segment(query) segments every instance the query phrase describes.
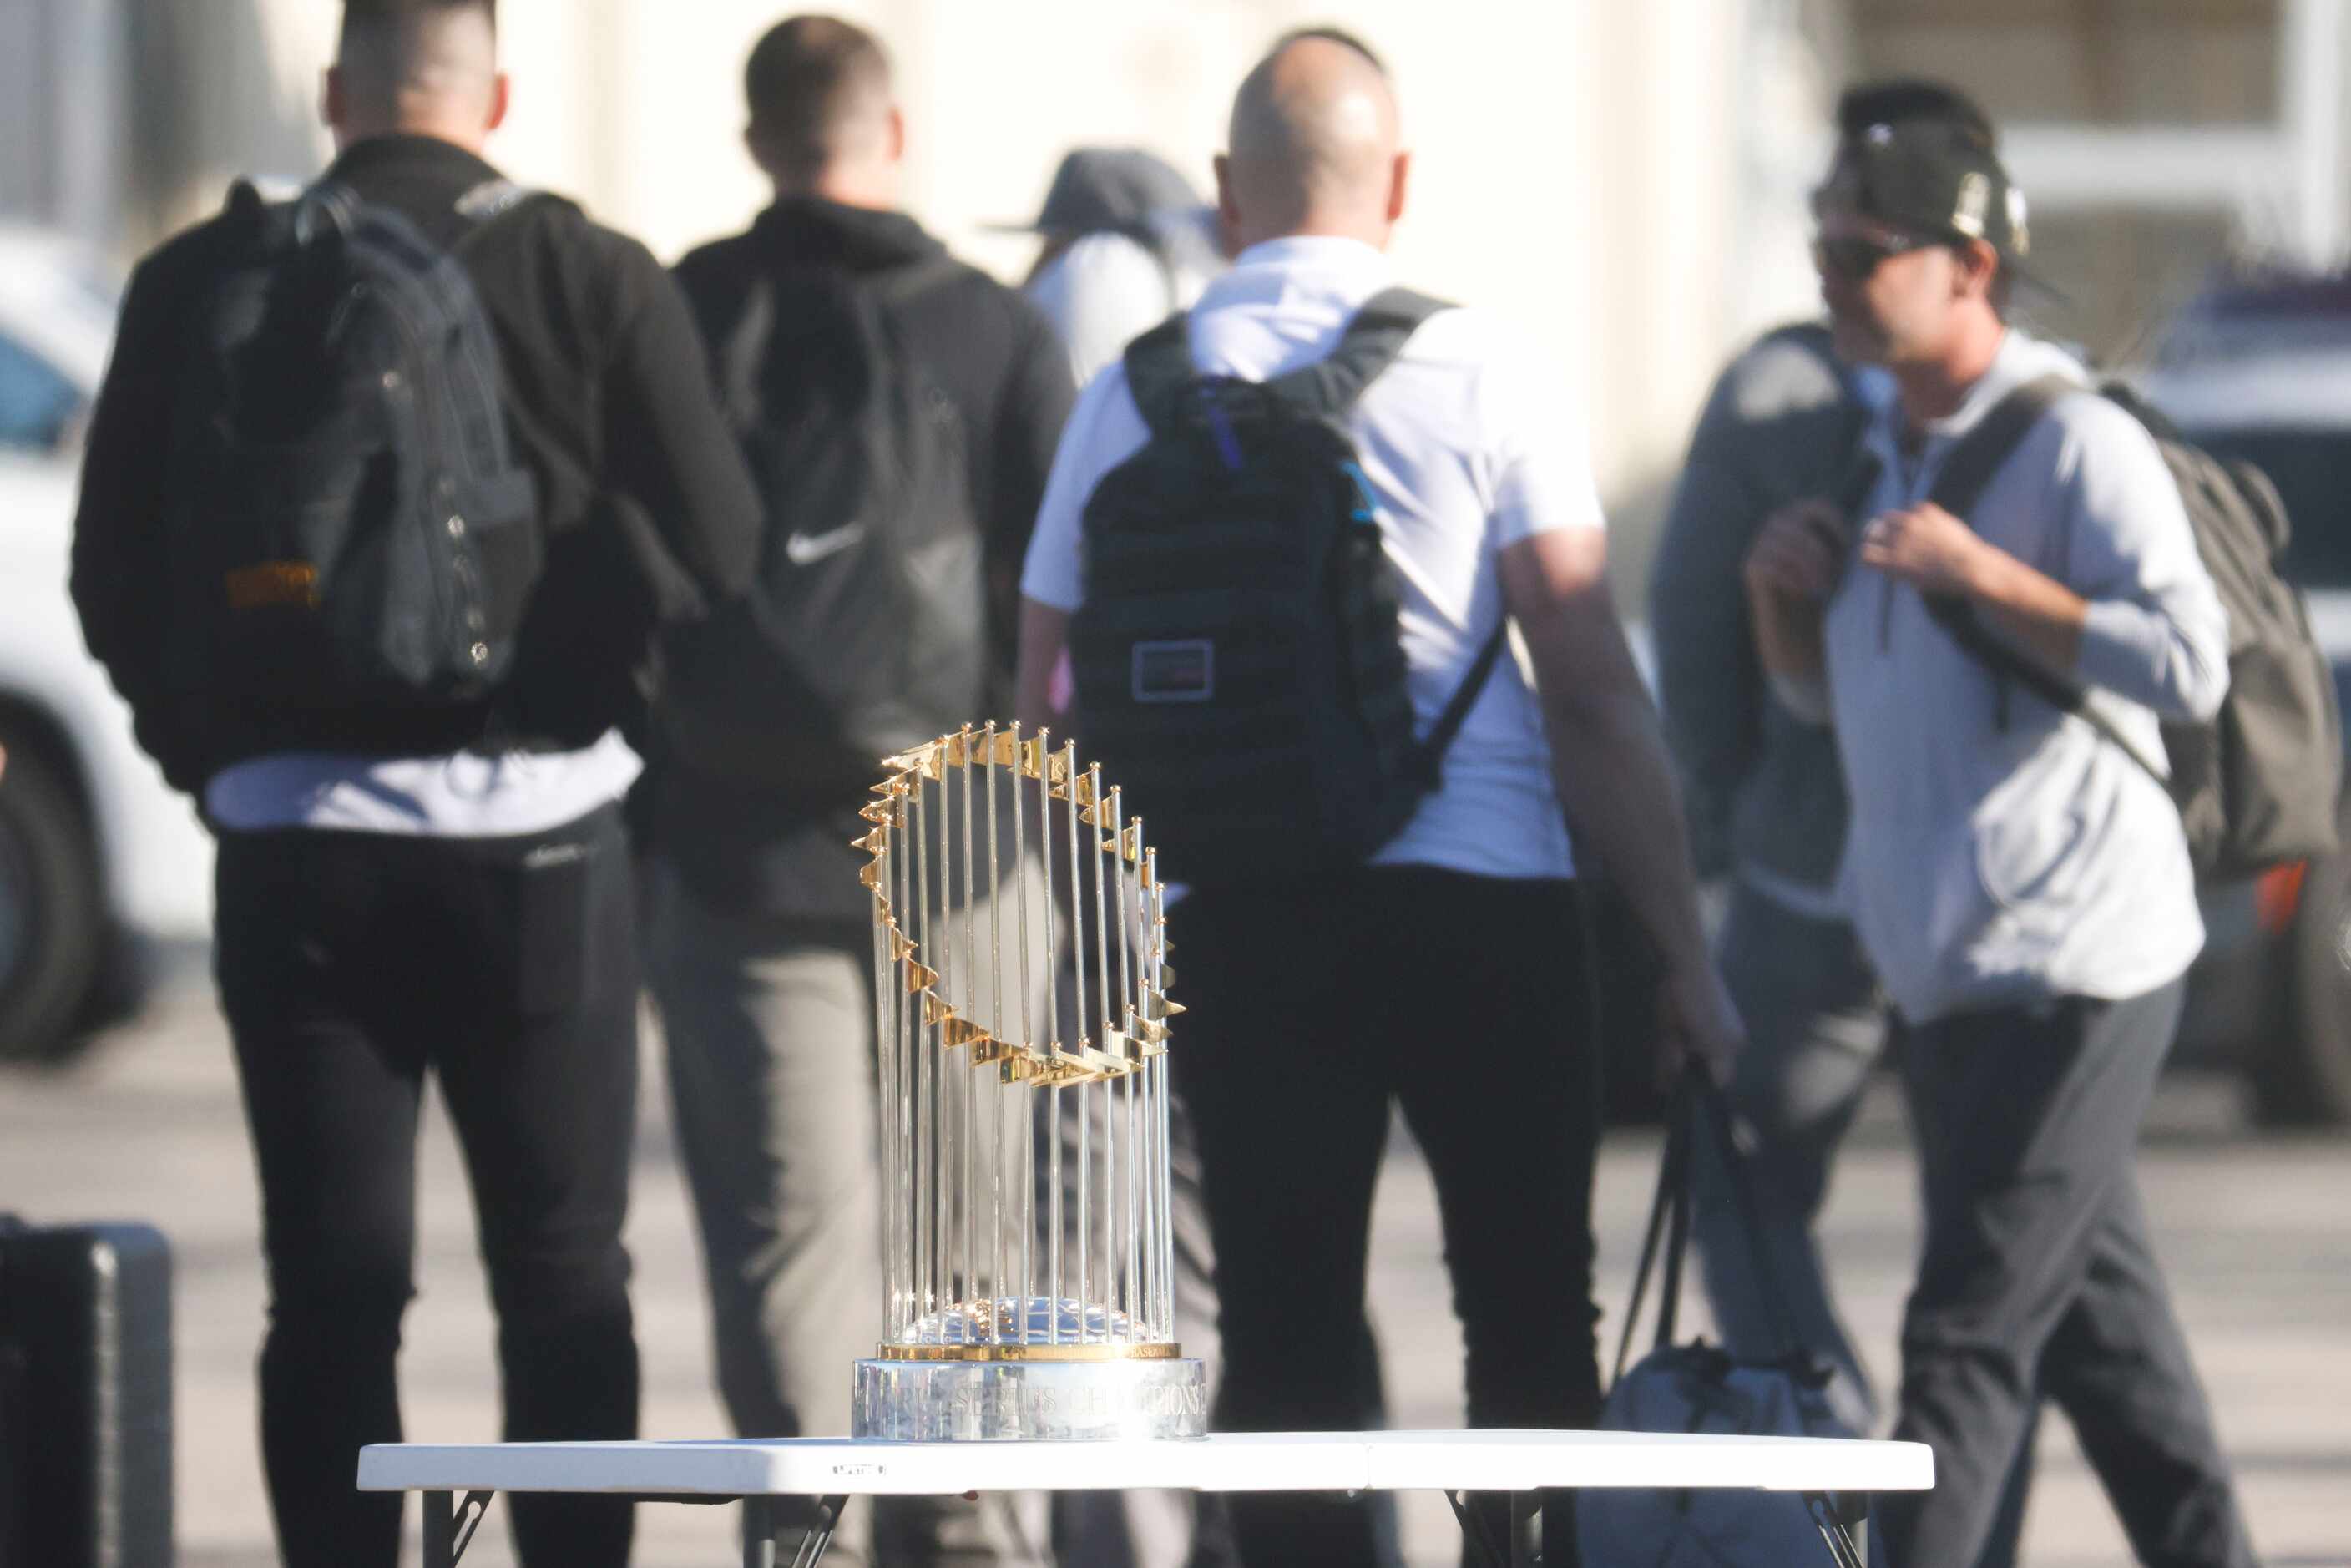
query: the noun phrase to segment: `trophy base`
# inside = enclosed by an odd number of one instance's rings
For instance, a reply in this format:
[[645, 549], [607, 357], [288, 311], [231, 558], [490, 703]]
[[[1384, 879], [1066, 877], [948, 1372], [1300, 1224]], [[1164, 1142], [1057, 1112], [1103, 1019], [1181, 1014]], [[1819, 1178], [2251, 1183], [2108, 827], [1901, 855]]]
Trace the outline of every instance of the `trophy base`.
[[1207, 1436], [1207, 1379], [1200, 1360], [1168, 1356], [1160, 1359], [1045, 1360], [865, 1359], [855, 1363], [852, 1426], [854, 1437], [904, 1441], [1083, 1441], [1197, 1438]]

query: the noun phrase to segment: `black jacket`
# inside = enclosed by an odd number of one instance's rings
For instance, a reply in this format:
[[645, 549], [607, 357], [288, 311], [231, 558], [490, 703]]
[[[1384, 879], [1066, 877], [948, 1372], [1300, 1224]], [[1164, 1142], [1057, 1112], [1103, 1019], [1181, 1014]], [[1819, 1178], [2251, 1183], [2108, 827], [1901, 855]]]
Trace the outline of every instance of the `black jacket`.
[[[962, 421], [974, 516], [987, 536], [993, 647], [1008, 696], [1019, 572], [1061, 433], [1075, 394], [1064, 352], [1049, 320], [1023, 297], [970, 267], [953, 267], [933, 285], [893, 297], [884, 307], [927, 380], [951, 401]], [[854, 815], [858, 800], [793, 800], [768, 790], [734, 788], [666, 766], [657, 752], [649, 759], [653, 841], [700, 898], [720, 909], [822, 920], [866, 918], [865, 896], [855, 878], [861, 857], [847, 842], [864, 830]], [[852, 275], [893, 271], [943, 256], [946, 248], [906, 214], [849, 206], [812, 198], [786, 198], [761, 214], [747, 233], [700, 247], [679, 263], [676, 273], [709, 345], [730, 341], [758, 279], [769, 272], [832, 267]]]
[[[591, 223], [570, 204], [546, 200], [500, 218], [465, 250], [465, 262], [499, 345], [506, 413], [516, 450], [538, 480], [548, 558], [522, 625], [512, 672], [486, 703], [419, 719], [352, 713], [343, 734], [285, 734], [266, 714], [205, 711], [166, 702], [161, 666], [170, 583], [159, 570], [172, 404], [188, 318], [216, 276], [226, 230], [217, 218], [168, 241], [135, 271], [90, 432], [73, 550], [72, 590], [89, 646], [132, 708], [141, 740], [176, 786], [195, 792], [218, 768], [270, 751], [326, 744], [363, 753], [430, 754], [475, 747], [575, 747], [636, 716], [637, 678], [652, 628], [742, 591], [757, 560], [758, 503], [711, 392], [693, 319], [671, 278], [641, 244]], [[452, 243], [468, 225], [455, 202], [498, 174], [487, 162], [445, 141], [392, 135], [353, 145], [329, 172], [367, 201], [396, 209], [438, 243]]]

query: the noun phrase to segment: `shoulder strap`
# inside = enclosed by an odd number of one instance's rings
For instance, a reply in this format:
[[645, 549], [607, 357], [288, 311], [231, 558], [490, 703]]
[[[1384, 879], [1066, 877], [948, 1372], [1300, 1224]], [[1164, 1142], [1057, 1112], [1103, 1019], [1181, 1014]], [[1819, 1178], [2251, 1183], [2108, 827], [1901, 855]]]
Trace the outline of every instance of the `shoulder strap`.
[[1499, 660], [1508, 642], [1509, 619], [1506, 612], [1480, 650], [1472, 665], [1426, 735], [1416, 746], [1407, 766], [1413, 775], [1432, 790], [1438, 785], [1442, 758], [1466, 721], [1470, 711]]
[[1123, 355], [1131, 394], [1149, 427], [1156, 434], [1169, 428], [1184, 392], [1198, 378], [1189, 352], [1188, 313], [1178, 311], [1130, 342]]
[[1309, 413], [1324, 418], [1343, 417], [1366, 388], [1396, 360], [1416, 330], [1430, 317], [1450, 307], [1447, 303], [1405, 288], [1392, 287], [1376, 294], [1358, 309], [1331, 353], [1320, 361], [1268, 381], [1268, 390]]
[[2066, 378], [2051, 374], [2025, 383], [2007, 393], [1947, 455], [1928, 499], [1965, 521], [1992, 478], [2014, 453], [2029, 431], [2061, 398], [2081, 388]]
[[[2032, 427], [2060, 398], [2081, 388], [2064, 377], [2052, 375], [2029, 382], [2008, 393], [1949, 454], [1928, 498], [1964, 522], [1991, 479]], [[1924, 606], [1964, 651], [1999, 677], [2015, 682], [2059, 711], [2076, 716], [2168, 789], [2170, 776], [2085, 698], [2085, 691], [2025, 656], [1991, 633], [1966, 601], [1947, 596], [1928, 596]]]

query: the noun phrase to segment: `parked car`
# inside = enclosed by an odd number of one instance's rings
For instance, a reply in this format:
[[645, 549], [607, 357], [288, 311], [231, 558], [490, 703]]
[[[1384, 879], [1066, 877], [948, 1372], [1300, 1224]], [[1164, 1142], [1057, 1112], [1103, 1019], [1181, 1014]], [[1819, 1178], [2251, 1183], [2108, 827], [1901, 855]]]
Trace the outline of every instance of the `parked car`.
[[[2252, 462], [2279, 487], [2294, 528], [2280, 570], [2304, 594], [2315, 637], [2333, 664], [2338, 695], [2351, 711], [2351, 279], [2266, 274], [2231, 278], [2209, 287], [2165, 327], [2146, 368], [2129, 378], [2147, 399], [2192, 439], [2220, 455]], [[2252, 883], [2207, 890], [2207, 954], [2192, 976], [2181, 1050], [2190, 1057], [2241, 1062], [2261, 1119], [2274, 1125], [2351, 1124], [2351, 797], [2337, 807], [2347, 852], [2309, 865], [2283, 867]]]
[[135, 1001], [158, 942], [199, 937], [209, 928], [211, 845], [188, 800], [169, 789], [133, 741], [128, 712], [87, 652], [66, 584], [81, 437], [115, 325], [116, 290], [93, 255], [43, 232], [0, 228], [0, 1060], [54, 1057], [68, 1049], [99, 1011]]

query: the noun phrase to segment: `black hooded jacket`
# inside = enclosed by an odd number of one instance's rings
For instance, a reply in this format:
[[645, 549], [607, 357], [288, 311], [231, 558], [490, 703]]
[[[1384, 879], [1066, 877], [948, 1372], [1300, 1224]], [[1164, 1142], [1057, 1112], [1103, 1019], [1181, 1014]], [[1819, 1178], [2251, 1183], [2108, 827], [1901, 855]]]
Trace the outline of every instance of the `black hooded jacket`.
[[[520, 207], [475, 236], [464, 259], [498, 343], [504, 408], [517, 454], [537, 478], [547, 554], [506, 680], [484, 704], [399, 716], [352, 711], [328, 735], [310, 721], [296, 735], [270, 712], [204, 710], [165, 697], [164, 632], [173, 585], [161, 570], [174, 394], [191, 340], [184, 324], [211, 288], [225, 255], [225, 220], [214, 218], [171, 240], [137, 267], [125, 299], [114, 355], [93, 416], [73, 549], [72, 591], [89, 646], [131, 707], [141, 740], [175, 786], [195, 793], [219, 768], [272, 751], [329, 747], [371, 755], [434, 755], [472, 747], [577, 748], [637, 716], [639, 678], [651, 630], [742, 591], [756, 564], [759, 505], [710, 387], [693, 319], [672, 279], [641, 244], [590, 222], [570, 203], [540, 200]], [[392, 134], [352, 145], [328, 175], [410, 219], [429, 239], [449, 245], [469, 225], [455, 204], [498, 172], [466, 150], [427, 137]]]
[[[1061, 434], [1075, 395], [1065, 355], [1049, 320], [1021, 296], [967, 265], [939, 268], [935, 282], [893, 296], [885, 307], [926, 381], [951, 402], [962, 423], [973, 513], [987, 540], [991, 648], [1006, 694], [1014, 646], [1018, 575]], [[736, 788], [665, 765], [657, 749], [649, 759], [653, 841], [702, 902], [723, 911], [821, 921], [864, 921], [868, 911], [855, 873], [863, 857], [847, 842], [862, 831], [854, 800], [795, 800], [768, 789]], [[764, 211], [747, 233], [694, 250], [675, 269], [707, 344], [729, 343], [762, 275], [834, 267], [852, 276], [896, 271], [944, 256], [944, 245], [904, 214], [793, 196]]]

